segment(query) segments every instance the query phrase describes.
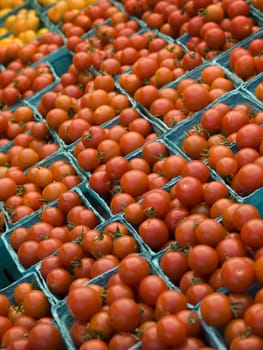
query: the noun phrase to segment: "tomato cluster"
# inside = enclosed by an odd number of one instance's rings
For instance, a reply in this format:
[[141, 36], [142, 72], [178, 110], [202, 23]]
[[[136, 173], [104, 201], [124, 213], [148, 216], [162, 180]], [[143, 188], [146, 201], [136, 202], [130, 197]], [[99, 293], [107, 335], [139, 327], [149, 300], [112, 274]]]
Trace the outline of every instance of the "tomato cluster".
[[201, 55], [207, 59], [211, 59], [223, 51], [227, 50], [240, 41], [246, 38], [254, 32], [260, 29], [250, 12], [249, 6], [244, 0], [239, 0], [239, 2], [234, 1], [234, 2], [225, 1], [215, 4], [210, 4], [190, 19], [186, 27], [186, 31], [190, 37], [186, 43], [187, 47], [192, 49], [194, 47]]
[[[151, 85], [143, 85], [138, 87], [131, 94], [134, 99], [150, 117], [161, 120], [167, 128], [172, 128], [178, 123], [193, 115], [197, 111], [201, 110], [213, 101], [234, 89], [236, 83], [232, 79], [222, 67], [216, 64], [208, 64], [204, 66], [202, 65], [193, 70], [193, 74], [189, 73], [180, 77], [172, 83], [165, 85], [159, 90], [157, 86]], [[140, 76], [148, 73], [142, 73], [147, 65], [148, 69], [153, 65], [153, 60], [147, 57], [139, 59], [141, 64], [137, 67], [135, 63], [134, 67], [134, 75]], [[123, 74], [120, 82], [127, 76]], [[124, 88], [126, 83], [121, 83]]]
[[58, 34], [51, 31], [45, 32], [38, 38], [22, 45], [20, 43], [14, 42], [9, 43], [0, 47], [0, 63], [5, 65], [7, 69], [14, 67], [18, 68], [19, 66], [24, 67], [36, 62], [46, 56], [57, 50], [59, 48], [63, 46], [63, 41], [62, 37]]
[[[262, 334], [256, 326], [257, 318], [253, 311], [259, 310], [262, 292], [262, 259], [261, 254], [262, 248], [258, 234], [262, 224], [262, 220], [259, 212], [252, 204], [228, 203], [224, 200], [221, 209], [220, 222], [207, 217], [191, 219], [187, 217], [179, 223], [175, 230], [176, 240], [163, 252], [156, 258], [161, 269], [169, 278], [185, 295], [188, 303], [198, 306], [203, 320], [209, 325], [215, 327], [226, 327], [222, 338], [231, 349], [237, 349], [244, 341], [244, 346], [253, 343], [262, 345]], [[235, 332], [233, 327], [239, 324], [243, 326], [242, 330]], [[240, 336], [246, 332], [247, 336]], [[210, 310], [213, 304], [213, 312]], [[173, 269], [176, 264], [177, 268]]]
[[73, 320], [70, 331], [73, 343], [82, 350], [95, 348], [95, 344], [102, 349], [114, 349], [122, 343], [125, 348], [129, 348], [141, 339], [143, 349], [152, 349], [153, 344], [159, 349], [187, 348], [191, 346], [205, 347], [205, 340], [199, 338], [201, 330], [201, 322], [196, 312], [187, 308], [187, 301], [182, 292], [171, 288], [165, 278], [152, 269], [147, 259], [139, 254], [130, 254], [121, 261], [117, 270], [113, 270], [108, 277], [70, 291], [67, 297], [66, 302]]
[[62, 337], [57, 327], [51, 314], [51, 302], [46, 293], [41, 288], [41, 284], [37, 275], [32, 272], [20, 279], [18, 283], [15, 283], [1, 291], [0, 296], [0, 329], [1, 347], [10, 349], [35, 348], [41, 347], [43, 341], [54, 349], [59, 350], [65, 349]]
[[82, 179], [75, 168], [70, 163], [70, 159], [62, 156], [58, 158], [53, 158], [53, 163], [51, 164], [46, 161], [38, 163], [38, 154], [30, 148], [20, 148], [13, 146], [8, 153], [7, 156], [11, 153], [17, 152], [18, 161], [17, 165], [13, 164], [8, 168], [8, 163], [2, 165], [2, 175], [0, 182], [3, 189], [1, 192], [1, 201], [3, 201], [3, 207], [7, 214], [8, 218], [8, 223], [10, 226], [25, 217], [44, 208], [45, 205], [56, 200], [60, 194], [65, 192], [81, 183]]
[[253, 110], [253, 104], [246, 103], [238, 94], [235, 96], [240, 103], [238, 102], [232, 106], [222, 101], [214, 104], [203, 112], [197, 117], [198, 122], [193, 124], [186, 132], [185, 137], [181, 138], [180, 149], [191, 159], [205, 159], [210, 167], [216, 171], [234, 191], [242, 196], [247, 196], [262, 186], [261, 180], [262, 176], [260, 163], [261, 163], [262, 132], [261, 109]]
[[244, 81], [248, 81], [255, 77], [262, 72], [262, 48], [261, 50], [262, 45], [261, 30], [260, 30], [243, 42], [245, 44], [241, 47], [236, 46], [228, 53], [218, 57], [216, 60], [217, 62], [221, 63], [235, 74]]
[[226, 0], [218, 2], [214, 2], [209, 0], [187, 1], [168, 2], [164, 1], [142, 1], [128, 0], [123, 2], [123, 7], [128, 14], [137, 16], [143, 20], [149, 28], [157, 29], [162, 33], [170, 36], [174, 38], [179, 38], [184, 34], [188, 36], [182, 40], [189, 50], [193, 50], [206, 59], [212, 59], [216, 56], [250, 35], [259, 29], [260, 27], [251, 13], [249, 5], [243, 0], [239, 0], [239, 2]]
[[[54, 151], [58, 149], [54, 142], [52, 132], [42, 120], [41, 122], [39, 116], [37, 113], [31, 106], [21, 103], [14, 108], [1, 111], [0, 118], [0, 134], [1, 138], [0, 143], [1, 151], [7, 150], [7, 153], [11, 149], [11, 145], [14, 146], [27, 147], [31, 148], [37, 152], [40, 161], [48, 156], [48, 152], [45, 152], [46, 144], [49, 143], [51, 151], [51, 143], [54, 143]], [[10, 164], [8, 165], [15, 165], [15, 162], [12, 164], [12, 154], [6, 155], [5, 158], [3, 153], [1, 156], [1, 165]]]
[[23, 67], [22, 62], [17, 61], [10, 64], [8, 69], [5, 69], [0, 72], [0, 99], [2, 108], [3, 108], [17, 104], [23, 99], [28, 98], [34, 94], [46, 88], [56, 81], [56, 77], [51, 67], [45, 62], [36, 64], [36, 66], [29, 66]]
[[[46, 253], [41, 262], [39, 269], [41, 274], [46, 281], [47, 286], [51, 292], [58, 298], [62, 298], [68, 295], [70, 291], [78, 287], [84, 286], [95, 278], [118, 266], [123, 259], [129, 254], [139, 252], [142, 246], [136, 239], [132, 228], [126, 223], [121, 220], [107, 221], [99, 226], [92, 222], [93, 216], [86, 224], [76, 221], [75, 225], [72, 229], [68, 229], [67, 236], [60, 244], [55, 255], [49, 255], [50, 251]], [[68, 215], [74, 215], [74, 208]]]
[[[253, 347], [259, 350], [262, 346], [262, 332], [259, 326], [262, 315], [261, 313], [262, 299], [262, 290], [261, 284], [256, 287], [258, 288], [250, 289], [250, 293], [237, 293], [233, 292], [225, 294], [214, 292], [204, 298], [201, 304], [200, 309], [201, 316], [209, 326], [224, 327], [224, 330], [221, 335], [225, 343], [230, 349], [247, 348]], [[215, 306], [213, 315], [209, 310], [212, 304]], [[246, 333], [246, 337], [241, 336]], [[261, 264], [255, 262], [258, 266]]]
[[12, 247], [17, 253], [18, 259], [24, 268], [29, 268], [45, 257], [54, 253], [63, 243], [77, 239], [87, 228], [92, 229], [99, 224], [99, 216], [90, 205], [81, 199], [81, 195], [77, 192], [69, 191], [65, 185], [61, 182], [54, 181], [46, 189], [47, 193], [54, 198], [58, 198], [57, 205], [48, 205], [42, 209], [39, 215], [26, 224], [15, 227], [7, 234]]
[[[0, 252], [8, 251], [14, 272], [0, 265], [0, 270], [10, 282], [10, 289], [18, 288], [9, 302], [3, 295], [10, 294], [5, 288], [0, 295], [0, 346], [11, 350], [52, 349], [127, 350], [133, 348], [164, 350], [213, 350], [221, 346], [234, 350], [262, 349], [262, 231], [263, 225], [260, 190], [263, 184], [262, 161], [262, 106], [252, 95], [249, 87], [258, 82], [253, 95], [262, 101], [260, 78], [262, 46], [258, 0], [249, 4], [243, 0], [126, 0], [121, 2], [80, 0], [42, 0], [32, 5], [42, 17], [53, 23], [49, 30], [29, 41], [31, 33], [22, 34], [29, 42], [21, 46], [18, 41], [0, 45], [0, 100], [2, 104], [0, 115]], [[40, 280], [39, 286], [29, 277], [32, 271]], [[18, 281], [12, 282], [16, 275], [23, 275]], [[34, 16], [30, 25], [38, 25]], [[12, 29], [26, 25], [20, 22]], [[16, 17], [7, 17], [8, 24]], [[38, 313], [43, 305], [46, 312]]]

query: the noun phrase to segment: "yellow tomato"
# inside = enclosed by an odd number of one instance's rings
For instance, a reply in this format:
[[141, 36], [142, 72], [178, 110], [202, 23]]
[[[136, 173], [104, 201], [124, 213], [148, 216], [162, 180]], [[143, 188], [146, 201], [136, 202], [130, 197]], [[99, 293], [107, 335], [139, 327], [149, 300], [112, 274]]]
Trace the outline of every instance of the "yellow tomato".
[[13, 24], [16, 20], [16, 15], [11, 15], [7, 17], [4, 22], [4, 27], [9, 31], [10, 31]]
[[18, 37], [24, 44], [25, 42], [25, 44], [30, 42], [36, 38], [36, 32], [30, 29], [27, 30], [23, 32], [19, 33]]
[[68, 9], [68, 7], [67, 2], [62, 0], [62, 1], [57, 2], [55, 5], [48, 9], [47, 13], [47, 17], [55, 24], [57, 24], [61, 21], [64, 14]]
[[0, 29], [0, 36], [4, 35], [8, 32], [6, 28], [2, 27]]
[[11, 33], [15, 36], [17, 36], [22, 32], [26, 31], [28, 28], [28, 21], [25, 19], [20, 18], [22, 19], [17, 19], [13, 24], [10, 30]]
[[43, 34], [49, 31], [49, 29], [45, 27], [42, 27], [44, 28], [40, 28], [37, 32], [37, 34], [36, 32], [37, 37], [39, 37]]

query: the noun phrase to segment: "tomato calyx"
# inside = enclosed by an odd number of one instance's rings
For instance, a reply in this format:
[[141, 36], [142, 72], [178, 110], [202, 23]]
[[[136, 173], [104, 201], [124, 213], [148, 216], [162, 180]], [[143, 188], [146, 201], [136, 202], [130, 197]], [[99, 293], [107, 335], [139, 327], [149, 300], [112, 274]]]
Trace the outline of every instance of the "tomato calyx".
[[115, 184], [110, 192], [112, 196], [113, 196], [118, 193], [122, 193], [123, 191], [122, 187], [121, 186], [116, 184], [116, 186]]
[[202, 136], [203, 134], [204, 136], [204, 137], [208, 138], [210, 137], [212, 132], [210, 132], [204, 128], [199, 124], [197, 124], [192, 127], [191, 126], [191, 130], [189, 130], [184, 134], [187, 136], [194, 134], [197, 134]]
[[172, 250], [174, 252], [181, 252], [185, 255], [187, 255], [187, 253], [186, 249], [182, 247], [176, 242], [172, 242], [169, 247], [171, 251]]
[[24, 312], [24, 308], [22, 302], [21, 304], [15, 305], [12, 306], [13, 310], [18, 313], [23, 313]]
[[240, 307], [239, 308], [240, 303], [238, 302], [232, 302], [231, 305], [231, 309], [234, 316], [235, 317], [237, 317], [238, 313], [239, 313]]
[[68, 222], [67, 224], [68, 228], [70, 231], [75, 228], [76, 225], [72, 222]]
[[83, 339], [86, 341], [94, 339], [98, 339], [105, 340], [106, 338], [103, 333], [104, 332], [95, 329], [91, 329], [90, 324], [89, 322], [87, 325], [87, 332], [84, 334]]
[[[185, 247], [181, 249], [183, 250], [180, 250], [187, 256], [188, 256], [193, 248], [193, 246], [189, 244]], [[198, 223], [195, 223], [193, 224], [195, 228], [198, 226]]]
[[207, 148], [203, 148], [200, 154], [200, 157], [203, 158], [207, 159], [209, 156], [209, 149]]
[[195, 325], [197, 323], [197, 319], [191, 314], [193, 313], [189, 313], [189, 315], [187, 319], [187, 323], [190, 325]]
[[50, 201], [46, 200], [48, 199], [40, 198], [38, 201], [42, 203], [47, 203]]
[[189, 56], [191, 59], [195, 59], [197, 56], [197, 52], [195, 51], [191, 51], [189, 55]]
[[68, 268], [70, 273], [74, 273], [73, 272], [74, 267], [80, 267], [82, 264], [81, 259], [77, 257], [73, 258], [70, 262], [69, 268]]
[[103, 290], [100, 295], [102, 303], [103, 304], [104, 304], [106, 300], [106, 296], [107, 292], [106, 290]]
[[173, 60], [174, 65], [177, 67], [181, 67], [182, 66], [181, 61], [180, 59], [176, 58]]
[[104, 233], [100, 231], [99, 231], [98, 235], [94, 238], [93, 237], [93, 241], [103, 240], [104, 236]]
[[13, 224], [14, 220], [13, 219], [16, 213], [16, 212], [15, 208], [6, 208], [7, 213], [9, 217], [8, 222], [9, 224]]
[[82, 140], [92, 140], [94, 136], [93, 135], [91, 132], [89, 133], [85, 133], [85, 134], [82, 138]]
[[226, 183], [230, 185], [231, 185], [231, 183], [234, 177], [234, 175], [229, 174], [225, 176], [222, 176]]
[[103, 157], [103, 152], [99, 151], [97, 152], [98, 158], [98, 159], [100, 162]]
[[146, 216], [151, 218], [156, 216], [156, 212], [155, 208], [151, 207], [147, 207], [149, 208], [145, 208], [144, 211], [146, 215]]
[[71, 263], [71, 268], [70, 270], [74, 271], [72, 270], [76, 267], [80, 267], [82, 266], [82, 262], [80, 258], [75, 258]]
[[137, 339], [138, 337], [138, 341], [141, 339], [144, 333], [144, 331], [142, 329], [138, 328], [137, 327], [134, 331], [134, 334]]
[[207, 15], [207, 11], [206, 8], [200, 8], [199, 10], [198, 8], [197, 14], [198, 16], [205, 17]]
[[122, 233], [120, 228], [118, 226], [117, 229], [114, 231], [110, 231], [111, 236], [112, 234], [113, 240], [113, 241], [117, 240], [119, 238], [124, 236], [124, 234]]
[[252, 335], [252, 331], [250, 327], [247, 326], [245, 330], [240, 336], [242, 339], [245, 339]]
[[145, 85], [149, 85], [150, 83], [150, 79], [146, 78], [144, 79], [142, 79], [142, 84]]

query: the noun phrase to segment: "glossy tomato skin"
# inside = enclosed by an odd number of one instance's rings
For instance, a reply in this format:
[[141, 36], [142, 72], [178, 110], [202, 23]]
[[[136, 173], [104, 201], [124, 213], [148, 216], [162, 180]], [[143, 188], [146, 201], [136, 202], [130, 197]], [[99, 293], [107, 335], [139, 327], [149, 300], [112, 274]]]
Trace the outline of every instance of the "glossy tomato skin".
[[140, 300], [144, 303], [149, 305], [153, 307], [156, 305], [157, 300], [161, 293], [167, 290], [167, 285], [164, 279], [161, 277], [157, 275], [148, 275], [143, 278], [140, 282], [139, 286], [138, 287], [138, 293]]
[[221, 273], [223, 282], [226, 288], [227, 288], [232, 292], [241, 293], [246, 291], [251, 286], [254, 281], [255, 277], [254, 272], [254, 263], [251, 263], [251, 261], [245, 257], [233, 257], [226, 260], [223, 264], [221, 268]]
[[117, 331], [131, 331], [139, 325], [140, 319], [140, 314], [139, 307], [138, 303], [134, 300], [130, 298], [123, 297], [113, 301], [109, 308], [109, 315], [110, 325]]
[[207, 275], [211, 273], [217, 268], [219, 261], [219, 259], [215, 249], [208, 245], [204, 244], [198, 244], [191, 248], [188, 254], [188, 264], [193, 271], [198, 274], [203, 275]]
[[169, 346], [166, 344], [164, 344], [161, 338], [157, 329], [157, 324], [153, 324], [152, 326], [147, 328], [144, 333], [141, 340], [142, 342], [142, 349], [145, 350], [165, 350], [169, 349]]
[[79, 287], [70, 291], [67, 296], [67, 303], [70, 311], [73, 316], [77, 319], [81, 321], [86, 321], [90, 319], [96, 312], [98, 312], [101, 306], [101, 301], [100, 294], [92, 288], [88, 286], [83, 287]]
[[252, 349], [254, 350], [258, 350], [262, 349], [263, 343], [262, 338], [256, 335], [255, 335], [252, 334], [247, 337], [243, 337], [240, 335], [237, 336], [231, 341], [230, 346], [230, 350], [248, 350]]
[[224, 294], [215, 292], [210, 294], [203, 299], [200, 306], [200, 311], [203, 318], [207, 324], [217, 327], [223, 326], [227, 324], [233, 318], [230, 301], [228, 297]]
[[[186, 255], [182, 252], [180, 251], [176, 251], [176, 249], [169, 249], [169, 250], [165, 252], [162, 256], [160, 261], [160, 265], [163, 271], [169, 278], [173, 283], [177, 285], [179, 283], [180, 279], [183, 275], [189, 268]], [[173, 266], [177, 266], [176, 270]]]
[[65, 349], [60, 332], [59, 331], [54, 325], [50, 324], [44, 324], [39, 323], [39, 324], [33, 327], [29, 333], [28, 338], [30, 347], [35, 348], [42, 350], [46, 350], [51, 348], [55, 350], [61, 350]]
[[177, 182], [174, 186], [175, 196], [187, 207], [192, 207], [197, 204], [201, 202], [203, 198], [203, 186], [200, 180], [192, 176], [185, 176]]
[[118, 273], [121, 281], [123, 282], [129, 286], [134, 287], [138, 285], [142, 279], [150, 273], [150, 266], [148, 262], [142, 257], [136, 254], [130, 254], [122, 260], [119, 265], [119, 269]]
[[166, 190], [158, 189], [160, 190], [149, 190], [151, 191], [145, 193], [142, 198], [142, 206], [146, 216], [149, 217], [154, 217], [163, 218], [166, 214], [169, 208], [169, 203], [170, 205], [171, 198], [168, 192], [164, 191]]
[[256, 250], [262, 246], [262, 235], [260, 234], [262, 225], [263, 225], [263, 220], [255, 218], [256, 219], [251, 219], [242, 225], [241, 231], [241, 238], [245, 244], [252, 248], [252, 249]]
[[186, 341], [187, 334], [186, 331], [186, 327], [184, 323], [175, 315], [166, 315], [161, 318], [161, 319], [157, 321], [157, 331], [160, 338], [163, 342], [165, 344], [170, 346], [174, 346], [182, 344]]
[[139, 226], [138, 231], [144, 242], [149, 245], [150, 248], [154, 250], [158, 250], [168, 241], [169, 237], [169, 231], [167, 226], [163, 220], [158, 218], [148, 218], [142, 222]]
[[251, 330], [254, 335], [262, 336], [263, 331], [262, 328], [262, 320], [263, 314], [262, 303], [256, 303], [248, 307], [244, 315], [244, 319], [245, 323]]
[[154, 314], [156, 320], [158, 320], [163, 316], [167, 314], [175, 314], [181, 311], [186, 309], [187, 305], [187, 301], [185, 296], [181, 291], [175, 290], [171, 290], [167, 289], [160, 293], [158, 298], [157, 299]]

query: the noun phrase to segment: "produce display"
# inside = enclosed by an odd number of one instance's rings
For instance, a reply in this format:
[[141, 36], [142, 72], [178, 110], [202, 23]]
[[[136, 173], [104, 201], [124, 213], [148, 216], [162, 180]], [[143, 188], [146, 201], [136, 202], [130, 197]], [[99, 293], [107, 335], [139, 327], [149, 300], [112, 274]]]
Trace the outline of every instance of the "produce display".
[[0, 0], [0, 325], [0, 349], [16, 350], [263, 350], [263, 128], [263, 58], [262, 0], [96, 0]]

